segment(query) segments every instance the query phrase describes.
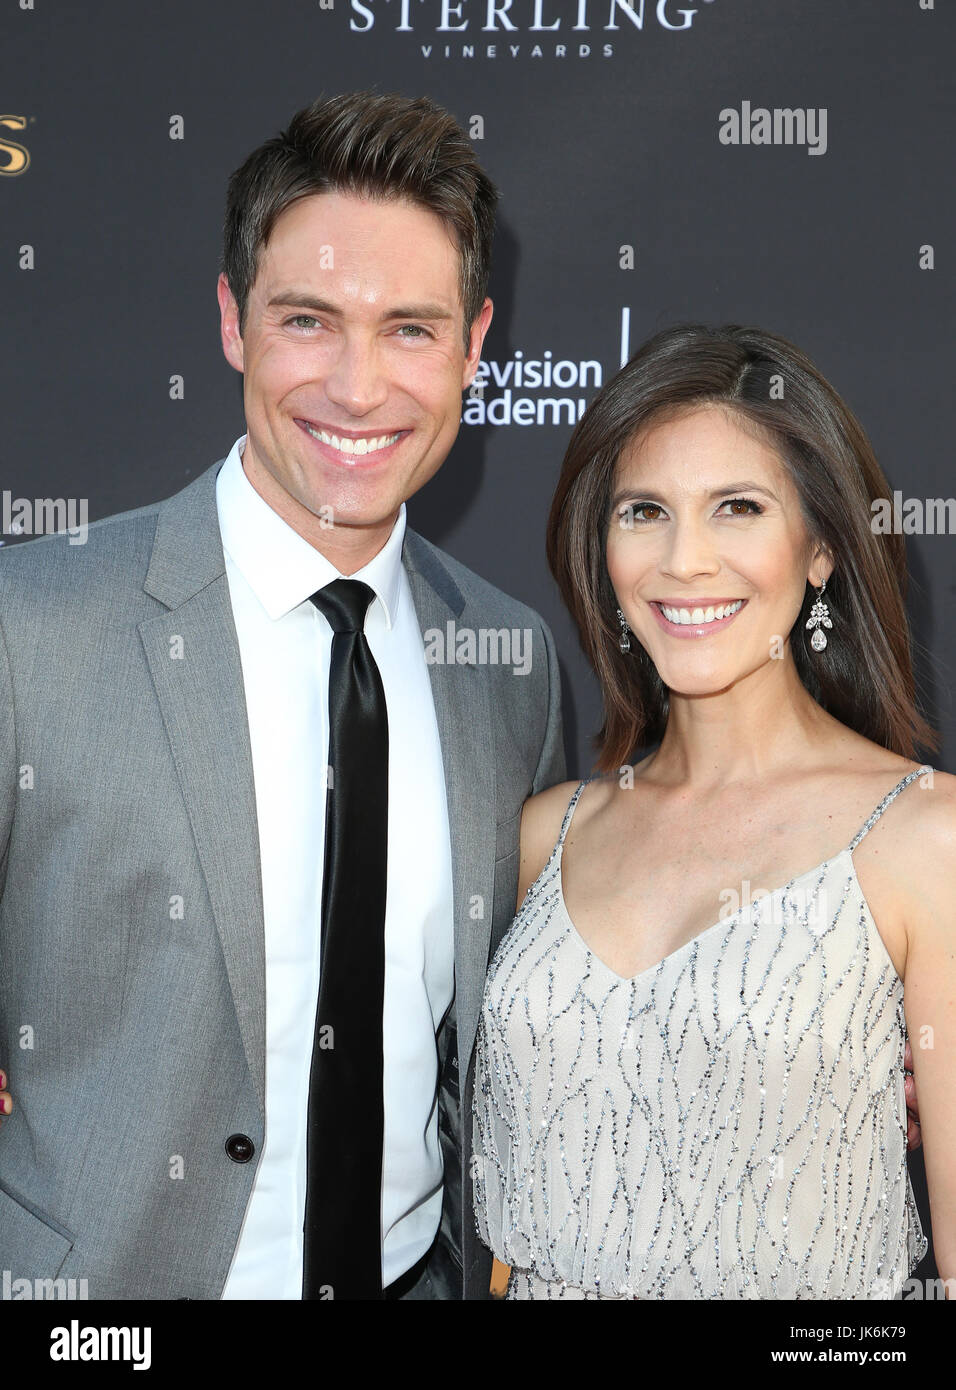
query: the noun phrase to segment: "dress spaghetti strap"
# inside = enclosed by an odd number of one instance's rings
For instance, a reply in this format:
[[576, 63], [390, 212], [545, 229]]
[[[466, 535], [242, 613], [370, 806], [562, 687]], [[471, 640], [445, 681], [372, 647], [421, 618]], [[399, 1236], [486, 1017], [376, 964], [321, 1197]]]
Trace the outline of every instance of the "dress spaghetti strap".
[[560, 852], [578, 800], [583, 790], [593, 778], [589, 777], [580, 782], [572, 795], [565, 813], [557, 841], [552, 852], [552, 856]]
[[852, 852], [888, 806], [911, 781], [926, 772], [933, 772], [932, 766], [924, 765], [906, 775], [880, 802], [865, 822], [847, 848]]

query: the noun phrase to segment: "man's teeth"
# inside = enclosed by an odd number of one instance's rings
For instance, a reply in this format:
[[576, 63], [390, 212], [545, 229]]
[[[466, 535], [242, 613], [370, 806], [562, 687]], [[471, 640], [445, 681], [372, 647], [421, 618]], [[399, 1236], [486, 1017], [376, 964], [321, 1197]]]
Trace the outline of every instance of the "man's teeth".
[[725, 605], [709, 606], [705, 608], [697, 607], [693, 609], [665, 607], [661, 604], [661, 611], [670, 622], [677, 624], [691, 624], [698, 625], [713, 622], [736, 613], [742, 607], [743, 599]]
[[399, 438], [401, 431], [395, 433], [374, 438], [363, 438], [355, 439], [348, 437], [340, 437], [320, 429], [314, 428], [306, 423], [306, 428], [311, 435], [317, 439], [344, 453], [359, 455], [365, 455], [386, 447], [394, 442]]

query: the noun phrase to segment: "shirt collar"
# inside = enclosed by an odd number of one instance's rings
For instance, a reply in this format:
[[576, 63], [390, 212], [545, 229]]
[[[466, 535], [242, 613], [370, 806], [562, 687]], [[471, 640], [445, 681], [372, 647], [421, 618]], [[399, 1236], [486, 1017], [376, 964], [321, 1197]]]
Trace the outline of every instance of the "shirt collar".
[[401, 591], [401, 561], [407, 513], [404, 502], [384, 547], [363, 567], [350, 576], [342, 576], [332, 563], [284, 521], [253, 487], [243, 470], [241, 454], [248, 435], [242, 435], [233, 445], [216, 479], [216, 494], [222, 545], [272, 620], [276, 620], [310, 598], [312, 594], [337, 578], [358, 578], [374, 590], [389, 630], [394, 625]]

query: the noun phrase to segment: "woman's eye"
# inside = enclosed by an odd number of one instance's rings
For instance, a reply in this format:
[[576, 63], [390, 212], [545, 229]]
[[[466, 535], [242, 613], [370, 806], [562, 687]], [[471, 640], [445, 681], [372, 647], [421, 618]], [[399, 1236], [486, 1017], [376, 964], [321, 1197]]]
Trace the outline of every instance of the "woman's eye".
[[[623, 528], [632, 528], [636, 525], [658, 521], [666, 516], [664, 509], [660, 504], [649, 502], [637, 502], [627, 504], [620, 508], [618, 514], [619, 525]], [[718, 508], [718, 514], [737, 516], [759, 515], [764, 511], [763, 507], [754, 500], [745, 498], [733, 498], [725, 500]], [[730, 508], [729, 512], [723, 511], [724, 508]]]
[[618, 514], [619, 518], [619, 524], [623, 527], [629, 527], [638, 522], [644, 522], [657, 521], [663, 514], [663, 508], [658, 504], [650, 502], [646, 503], [630, 503], [621, 508]]
[[[760, 505], [751, 499], [739, 498], [734, 498], [722, 503], [720, 507], [729, 507], [733, 509], [729, 515], [741, 516], [751, 514], [761, 514], [763, 509]], [[744, 510], [735, 510], [739, 508]]]

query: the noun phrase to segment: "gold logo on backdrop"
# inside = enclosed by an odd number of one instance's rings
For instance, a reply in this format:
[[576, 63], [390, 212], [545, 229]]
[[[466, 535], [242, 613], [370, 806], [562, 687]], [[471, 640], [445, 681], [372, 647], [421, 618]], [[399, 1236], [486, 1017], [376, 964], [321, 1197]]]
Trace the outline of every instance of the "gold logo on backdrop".
[[[3, 137], [2, 129], [0, 131], [0, 175], [19, 175], [26, 171], [30, 163], [30, 155], [26, 147], [17, 142]], [[0, 128], [4, 127], [18, 131], [25, 130], [27, 123], [27, 117], [17, 115], [0, 115]]]

